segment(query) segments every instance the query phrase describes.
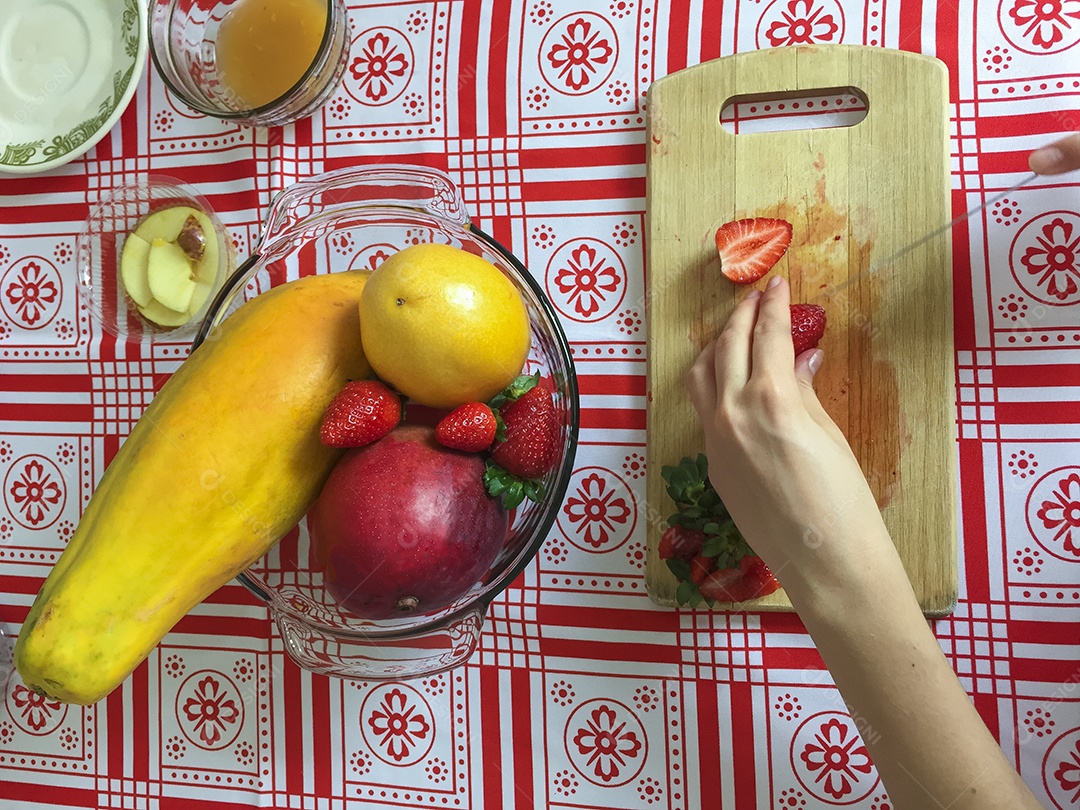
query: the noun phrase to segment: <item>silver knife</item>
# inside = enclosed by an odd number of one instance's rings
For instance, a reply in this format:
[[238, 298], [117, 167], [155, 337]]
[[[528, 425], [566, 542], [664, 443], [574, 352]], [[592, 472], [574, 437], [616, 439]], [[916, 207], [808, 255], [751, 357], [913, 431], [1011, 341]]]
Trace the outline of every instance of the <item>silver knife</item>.
[[1031, 173], [1012, 186], [996, 194], [923, 237], [917, 241], [910, 244], [880, 261], [872, 263], [870, 267], [858, 273], [846, 281], [827, 290], [819, 297], [826, 297], [841, 292], [865, 276], [878, 271], [925, 244], [935, 239], [997, 202], [1002, 200], [1038, 177], [1036, 173]]

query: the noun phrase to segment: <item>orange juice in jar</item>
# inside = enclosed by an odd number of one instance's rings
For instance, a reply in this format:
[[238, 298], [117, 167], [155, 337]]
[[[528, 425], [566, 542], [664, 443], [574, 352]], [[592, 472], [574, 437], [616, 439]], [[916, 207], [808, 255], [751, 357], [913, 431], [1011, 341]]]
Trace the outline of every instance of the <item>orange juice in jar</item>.
[[192, 109], [221, 119], [256, 126], [281, 126], [309, 116], [327, 101], [339, 85], [348, 61], [351, 36], [346, 0], [149, 0], [150, 53], [156, 70], [172, 95]]
[[217, 34], [215, 50], [219, 79], [238, 106], [250, 109], [261, 107], [283, 96], [301, 80], [314, 61], [327, 28], [327, 0], [238, 0], [224, 16]]

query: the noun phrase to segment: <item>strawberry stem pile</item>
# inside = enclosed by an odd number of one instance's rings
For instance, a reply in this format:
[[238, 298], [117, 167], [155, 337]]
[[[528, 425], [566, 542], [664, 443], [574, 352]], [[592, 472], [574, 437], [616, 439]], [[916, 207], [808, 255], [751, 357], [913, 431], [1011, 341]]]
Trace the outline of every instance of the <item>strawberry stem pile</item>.
[[[472, 402], [463, 404], [442, 416], [435, 428], [435, 439], [444, 446], [462, 452], [489, 453], [483, 478], [486, 491], [491, 497], [500, 499], [506, 511], [518, 506], [527, 498], [539, 503], [546, 496], [542, 478], [554, 467], [558, 455], [559, 429], [551, 390], [537, 374], [520, 376], [488, 403]], [[378, 441], [395, 429], [406, 418], [402, 397], [379, 379], [367, 379], [348, 383], [335, 397], [325, 412], [320, 431], [320, 439], [324, 445], [340, 448], [359, 447]]]
[[703, 453], [695, 459], [683, 458], [677, 466], [666, 466], [661, 469], [668, 493], [678, 509], [667, 521], [669, 525], [660, 542], [659, 554], [679, 582], [675, 598], [679, 604], [696, 607], [705, 602], [711, 606], [717, 602], [739, 602], [773, 593], [780, 585], [763, 561], [756, 556], [735, 525], [708, 478], [708, 461]]

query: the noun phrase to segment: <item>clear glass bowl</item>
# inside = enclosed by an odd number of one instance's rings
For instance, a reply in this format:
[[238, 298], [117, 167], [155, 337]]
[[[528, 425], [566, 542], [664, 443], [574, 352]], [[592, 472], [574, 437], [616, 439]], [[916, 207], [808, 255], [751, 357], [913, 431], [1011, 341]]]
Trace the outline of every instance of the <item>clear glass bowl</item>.
[[[92, 316], [106, 332], [122, 340], [133, 342], [187, 342], [194, 337], [216, 293], [235, 268], [235, 253], [232, 240], [207, 200], [189, 186], [173, 178], [157, 175], [103, 193], [97, 205], [93, 207], [76, 240], [76, 257], [78, 277], [78, 294], [87, 304]], [[177, 205], [191, 206], [204, 212], [214, 227], [218, 248], [218, 269], [211, 291], [203, 305], [186, 324], [173, 328], [151, 324], [141, 318], [128, 300], [120, 275], [119, 261], [125, 239], [148, 214]]]
[[534, 342], [526, 368], [554, 379], [556, 409], [561, 415], [559, 460], [546, 479], [547, 498], [542, 504], [527, 502], [514, 513], [505, 546], [487, 573], [464, 597], [438, 613], [384, 621], [361, 620], [335, 606], [314, 564], [305, 521], [287, 536], [266, 556], [237, 578], [270, 608], [291, 657], [303, 668], [323, 674], [362, 679], [399, 679], [436, 673], [464, 663], [476, 648], [487, 606], [534, 558], [556, 519], [571, 476], [578, 435], [578, 394], [576, 377], [566, 336], [541, 287], [513, 255], [470, 223], [460, 196], [449, 177], [433, 170], [402, 166], [385, 166], [369, 169], [345, 169], [318, 176], [292, 186], [273, 202], [255, 255], [245, 261], [216, 297], [195, 341], [196, 348], [226, 318], [251, 299], [273, 287], [305, 275], [375, 267], [395, 251], [417, 243], [438, 242], [476, 252], [499, 268], [518, 288], [529, 314]]
[[160, 76], [171, 93], [192, 109], [210, 116], [253, 126], [275, 126], [288, 124], [310, 115], [329, 99], [342, 79], [349, 54], [350, 34], [346, 0], [326, 0], [326, 26], [314, 60], [303, 75], [287, 92], [270, 102], [253, 108], [221, 82], [216, 45], [221, 24], [226, 14], [242, 0], [151, 0], [149, 25], [151, 58]]

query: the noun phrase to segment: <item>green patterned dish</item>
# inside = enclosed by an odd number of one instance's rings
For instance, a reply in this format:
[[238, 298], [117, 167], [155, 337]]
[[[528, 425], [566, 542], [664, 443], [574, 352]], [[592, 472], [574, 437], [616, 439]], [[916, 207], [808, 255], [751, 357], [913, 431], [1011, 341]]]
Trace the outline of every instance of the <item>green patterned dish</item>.
[[0, 0], [0, 172], [24, 174], [36, 173], [60, 166], [85, 153], [110, 131], [130, 101], [140, 80], [147, 50], [146, 7], [142, 0]]

